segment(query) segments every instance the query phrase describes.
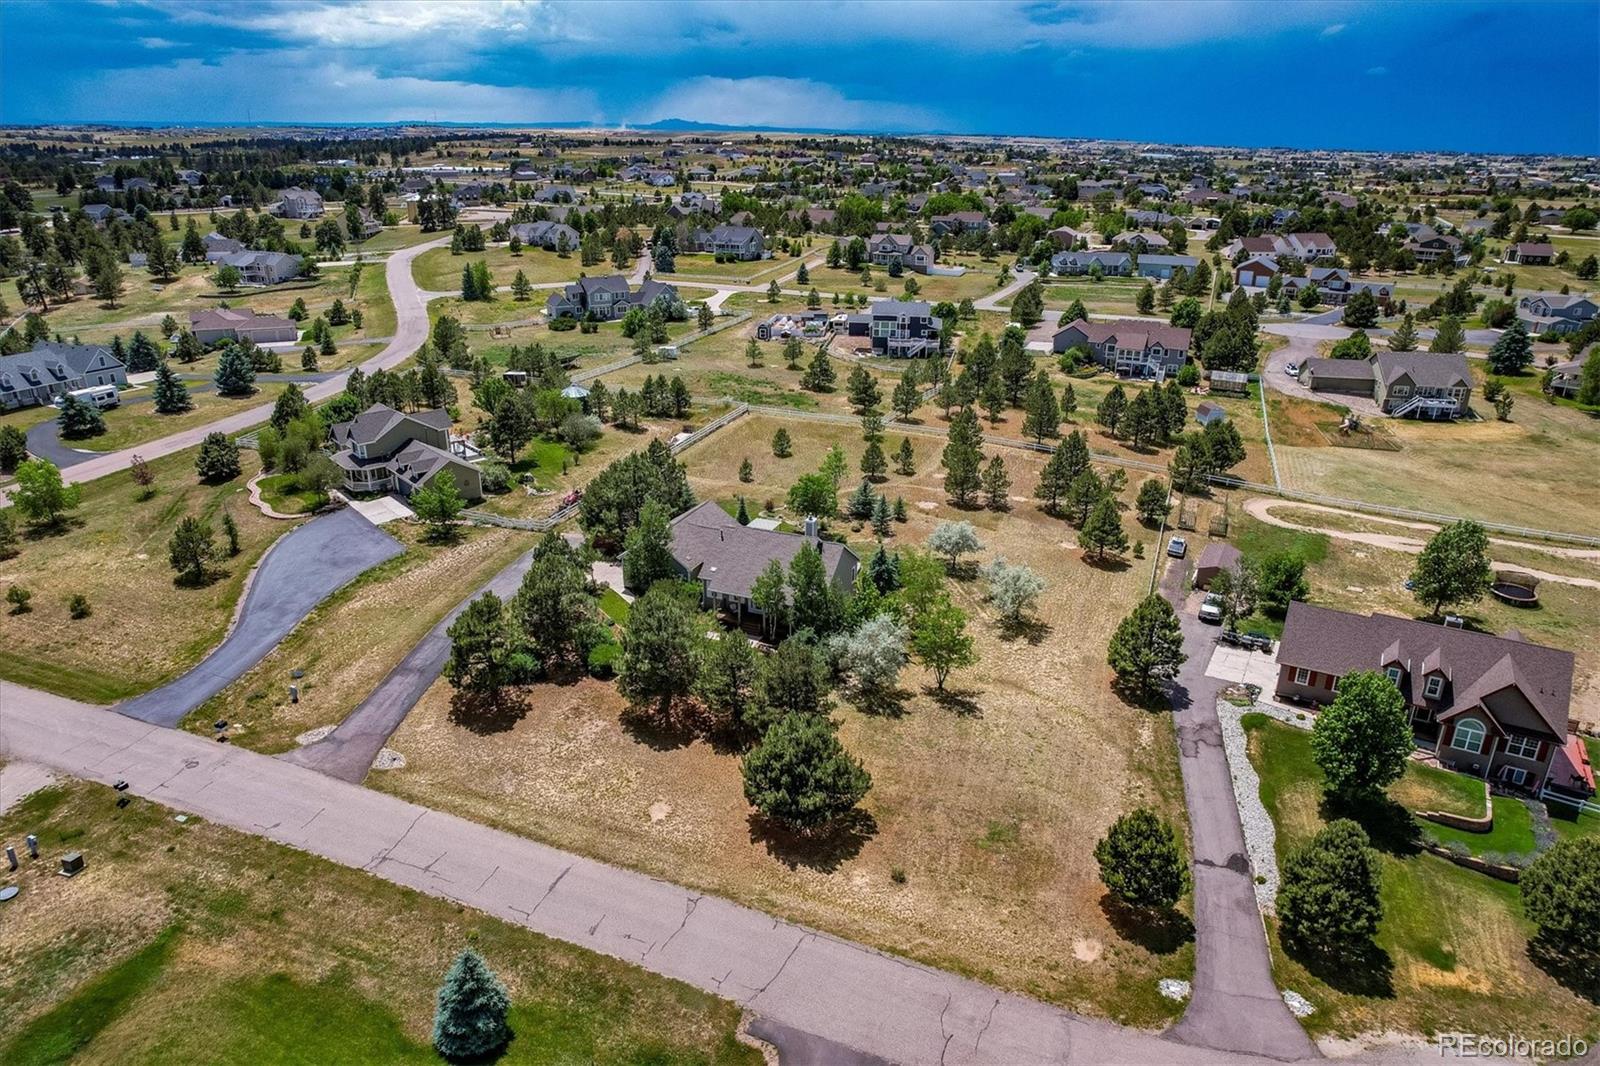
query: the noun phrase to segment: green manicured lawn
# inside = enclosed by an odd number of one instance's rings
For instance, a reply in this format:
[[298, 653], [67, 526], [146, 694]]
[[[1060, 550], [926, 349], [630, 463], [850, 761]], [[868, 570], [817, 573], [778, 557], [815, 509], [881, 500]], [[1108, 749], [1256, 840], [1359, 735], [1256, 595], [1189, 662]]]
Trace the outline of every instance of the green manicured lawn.
[[1600, 814], [1584, 811], [1563, 804], [1547, 803], [1551, 826], [1560, 837], [1579, 837], [1600, 836]]
[[739, 1007], [695, 989], [299, 851], [197, 820], [179, 826], [169, 810], [140, 799], [119, 810], [109, 789], [77, 781], [34, 794], [0, 820], [8, 840], [34, 830], [53, 852], [68, 842], [92, 857], [87, 872], [70, 881], [53, 875], [50, 861], [26, 865], [16, 876], [24, 889], [6, 913], [29, 932], [0, 942], [0, 1062], [33, 1066], [79, 1061], [154, 1066], [189, 1062], [310, 1065], [442, 1063], [430, 1045], [436, 987], [457, 952], [470, 944], [481, 953], [510, 989], [512, 1039], [499, 1064], [601, 1062], [759, 1066], [760, 1054], [736, 1041]]
[[558, 441], [546, 439], [535, 439], [523, 452], [511, 468], [513, 475], [519, 478], [523, 473], [531, 474], [539, 487], [550, 487], [576, 458], [568, 446]]
[[1418, 811], [1422, 810], [1437, 811], [1476, 818], [1485, 814], [1485, 790], [1482, 780], [1436, 767], [1410, 762], [1407, 767], [1404, 777], [1390, 788], [1390, 795], [1409, 810]]
[[620, 626], [626, 626], [630, 611], [629, 603], [613, 588], [606, 586], [601, 592], [598, 602], [599, 607], [604, 614]]
[[258, 484], [263, 500], [276, 511], [287, 514], [309, 513], [324, 505], [327, 501], [327, 496], [319, 491], [301, 489], [297, 475], [289, 473], [264, 477]]
[[[190, 393], [192, 409], [174, 414], [158, 414], [152, 402], [125, 404], [102, 413], [107, 431], [95, 437], [65, 442], [73, 448], [104, 452], [127, 448], [274, 402], [287, 385], [280, 382], [265, 382], [249, 395], [241, 397], [223, 397], [212, 391]], [[146, 392], [134, 395], [150, 395]]]
[[1426, 821], [1421, 824], [1425, 835], [1445, 845], [1459, 844], [1466, 847], [1473, 855], [1482, 856], [1512, 857], [1531, 854], [1536, 847], [1530, 812], [1523, 803], [1512, 797], [1501, 796], [1494, 801], [1494, 825], [1489, 833], [1473, 833]]
[[[1594, 1032], [1600, 1025], [1595, 1005], [1571, 993], [1529, 960], [1527, 943], [1534, 930], [1523, 914], [1518, 886], [1463, 868], [1417, 848], [1414, 823], [1396, 803], [1360, 816], [1380, 854], [1382, 916], [1376, 940], [1378, 951], [1369, 965], [1323, 964], [1287, 954], [1278, 938], [1275, 921], [1269, 920], [1277, 983], [1307, 997], [1317, 1010], [1304, 1022], [1313, 1035], [1394, 1031], [1427, 1033], [1457, 1029], [1476, 1032], [1514, 1031], [1525, 1036]], [[1251, 759], [1261, 778], [1260, 794], [1277, 830], [1276, 849], [1280, 863], [1336, 814], [1325, 807], [1321, 774], [1312, 757], [1309, 733], [1258, 715], [1245, 716]]]
[[[742, 281], [756, 277], [763, 282], [780, 277], [798, 268], [800, 261], [790, 257], [778, 256], [772, 259], [717, 263], [713, 255], [701, 253], [676, 255], [673, 273], [659, 275], [664, 280], [673, 280], [680, 277], [703, 277], [729, 279]], [[789, 287], [797, 287], [791, 282]]]
[[1247, 557], [1258, 558], [1282, 552], [1292, 552], [1309, 566], [1322, 561], [1326, 557], [1330, 540], [1325, 534], [1291, 529], [1248, 520], [1237, 520], [1234, 545]]

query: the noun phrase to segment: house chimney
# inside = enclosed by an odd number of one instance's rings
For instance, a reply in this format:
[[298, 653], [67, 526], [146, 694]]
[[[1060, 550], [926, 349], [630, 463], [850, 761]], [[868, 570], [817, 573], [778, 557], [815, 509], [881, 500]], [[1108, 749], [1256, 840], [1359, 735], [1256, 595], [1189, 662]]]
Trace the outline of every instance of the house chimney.
[[816, 516], [812, 515], [808, 515], [804, 521], [804, 536], [811, 541], [816, 541], [819, 539], [818, 534], [818, 522]]

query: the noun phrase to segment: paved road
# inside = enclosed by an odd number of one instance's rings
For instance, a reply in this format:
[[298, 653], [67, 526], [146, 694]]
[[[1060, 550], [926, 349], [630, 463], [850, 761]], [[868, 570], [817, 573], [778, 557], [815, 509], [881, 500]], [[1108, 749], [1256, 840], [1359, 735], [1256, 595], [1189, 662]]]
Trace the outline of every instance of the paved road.
[[[364, 372], [392, 368], [408, 359], [428, 336], [429, 326], [425, 301], [412, 276], [411, 261], [428, 250], [448, 244], [449, 237], [445, 237], [392, 254], [385, 264], [387, 285], [396, 309], [397, 324], [393, 338], [377, 355], [359, 365]], [[136, 453], [148, 460], [197, 446], [210, 432], [239, 433], [265, 422], [272, 412], [273, 405], [268, 402], [223, 418], [126, 449], [106, 453], [63, 470], [63, 479], [68, 482], [84, 482], [127, 469], [131, 456]], [[315, 402], [330, 398], [342, 391], [348, 372], [343, 371], [306, 390], [307, 398]], [[5, 494], [0, 493], [0, 506], [6, 502]]]
[[1317, 1056], [1316, 1048], [1283, 1003], [1274, 978], [1215, 706], [1223, 683], [1205, 675], [1216, 632], [1183, 609], [1188, 566], [1176, 561], [1162, 579], [1162, 593], [1179, 612], [1188, 658], [1173, 689], [1172, 700], [1192, 836], [1196, 938], [1196, 964], [1192, 998], [1181, 1021], [1168, 1032], [1172, 1039], [1196, 1046], [1288, 1060]]
[[1031, 282], [1038, 275], [1033, 271], [1017, 270], [1009, 284], [988, 294], [974, 302], [974, 308], [981, 311], [1008, 312], [1010, 308], [999, 305], [1001, 301], [1010, 297]]
[[325, 739], [280, 755], [281, 759], [354, 783], [361, 783], [384, 744], [430, 686], [437, 680], [450, 654], [449, 628], [471, 600], [488, 590], [505, 600], [516, 591], [531, 562], [531, 549], [494, 576], [486, 585], [461, 602], [424, 637], [384, 679]]
[[[357, 786], [269, 756], [148, 724], [0, 681], [0, 755], [102, 783], [125, 779], [132, 794], [303, 850], [682, 981], [739, 1003], [764, 1018], [848, 1049], [901, 1063], [1152, 1063], [1175, 1064], [1265, 1062], [1255, 1057], [1186, 1046], [1149, 1033], [1087, 1019], [648, 876], [609, 866]], [[1237, 1010], [1232, 1023], [1252, 1026]]]
[[235, 625], [222, 643], [195, 668], [166, 685], [117, 705], [115, 710], [131, 718], [158, 725], [176, 726], [186, 715], [255, 665], [284, 638], [321, 600], [369, 568], [403, 552], [403, 546], [352, 509], [346, 508], [312, 519], [281, 537], [269, 550], [257, 568]]

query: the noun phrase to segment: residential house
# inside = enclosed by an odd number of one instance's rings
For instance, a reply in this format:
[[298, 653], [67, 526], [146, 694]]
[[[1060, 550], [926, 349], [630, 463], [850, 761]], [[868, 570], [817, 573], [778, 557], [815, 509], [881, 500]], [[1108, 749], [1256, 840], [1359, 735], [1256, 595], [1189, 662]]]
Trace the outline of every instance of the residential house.
[[1411, 234], [1410, 238], [1402, 244], [1402, 250], [1411, 252], [1419, 263], [1431, 263], [1443, 260], [1453, 263], [1461, 253], [1462, 243], [1461, 239], [1453, 235], [1440, 233], [1430, 227], [1423, 226]]
[[578, 193], [571, 185], [553, 184], [544, 186], [536, 190], [533, 195], [533, 201], [540, 203], [575, 203], [578, 199]]
[[604, 321], [621, 318], [631, 307], [645, 307], [661, 297], [675, 302], [680, 299], [675, 286], [652, 279], [643, 282], [638, 290], [630, 292], [626, 278], [619, 274], [597, 277], [584, 277], [548, 298], [546, 312], [549, 318], [566, 317], [579, 318], [589, 316]]
[[1536, 335], [1548, 332], [1565, 334], [1576, 331], [1595, 318], [1597, 311], [1597, 303], [1594, 297], [1582, 294], [1539, 293], [1525, 294], [1518, 302], [1517, 317], [1522, 320], [1529, 332]]
[[461, 497], [470, 502], [483, 498], [481, 475], [477, 467], [452, 451], [449, 438], [450, 416], [442, 408], [403, 413], [383, 404], [374, 404], [351, 421], [334, 424], [330, 433], [337, 450], [332, 458], [344, 475], [344, 490], [353, 493], [396, 492], [406, 497], [443, 475], [452, 478]]
[[129, 214], [121, 209], [105, 204], [87, 204], [82, 207], [83, 212], [97, 228], [103, 228], [113, 221], [131, 219]]
[[1160, 233], [1152, 231], [1132, 230], [1119, 233], [1112, 238], [1110, 242], [1113, 248], [1125, 249], [1142, 255], [1149, 250], [1164, 254], [1170, 246], [1168, 239]]
[[747, 261], [761, 259], [764, 254], [764, 240], [759, 230], [749, 226], [721, 224], [709, 231], [696, 230], [690, 239], [694, 250], [724, 256], [731, 256], [739, 260]]
[[1067, 250], [1075, 249], [1081, 244], [1086, 244], [1089, 235], [1066, 226], [1062, 226], [1048, 231], [1047, 235], [1060, 249]]
[[1311, 267], [1304, 277], [1284, 276], [1284, 287], [1294, 299], [1307, 284], [1316, 286], [1323, 302], [1335, 306], [1343, 305], [1358, 292], [1365, 292], [1373, 296], [1382, 307], [1387, 307], [1393, 297], [1393, 285], [1386, 281], [1354, 280], [1346, 269], [1329, 267]]
[[303, 257], [287, 253], [247, 250], [226, 255], [215, 261], [220, 266], [231, 266], [239, 271], [242, 284], [249, 286], [266, 286], [279, 284], [298, 277], [303, 267]]
[[1440, 762], [1449, 768], [1539, 793], [1548, 783], [1574, 788], [1569, 770], [1556, 782], [1549, 780], [1553, 762], [1568, 743], [1574, 657], [1570, 652], [1535, 644], [1516, 634], [1498, 636], [1378, 613], [1365, 616], [1292, 601], [1287, 614], [1277, 656], [1279, 667], [1276, 694], [1280, 699], [1321, 704], [1333, 702], [1340, 678], [1356, 670], [1384, 673], [1399, 688], [1413, 730], [1434, 746]]
[[775, 561], [786, 571], [802, 548], [809, 546], [820, 552], [827, 579], [838, 594], [847, 596], [854, 585], [861, 561], [845, 544], [819, 538], [815, 517], [805, 518], [805, 533], [791, 533], [741, 524], [714, 501], [705, 501], [672, 520], [670, 550], [680, 579], [700, 585], [702, 609], [722, 611], [741, 621], [761, 618], [761, 611], [751, 602], [755, 581]]
[[210, 344], [220, 340], [249, 341], [259, 344], [294, 342], [299, 339], [299, 326], [296, 321], [282, 316], [256, 313], [247, 308], [216, 308], [189, 313], [190, 331], [201, 344]]
[[1508, 245], [1503, 256], [1503, 261], [1507, 263], [1518, 263], [1530, 266], [1551, 264], [1556, 254], [1552, 244], [1540, 242], [1522, 242]]
[[941, 320], [932, 314], [931, 305], [925, 301], [880, 300], [872, 303], [866, 312], [846, 316], [846, 335], [854, 337], [869, 337], [873, 353], [880, 356], [914, 358], [929, 356], [938, 351]]
[[206, 253], [206, 261], [216, 263], [230, 255], [246, 251], [245, 245], [236, 239], [228, 238], [214, 231], [209, 233], [202, 238]]
[[935, 261], [935, 250], [929, 245], [916, 245], [908, 234], [880, 233], [867, 240], [868, 256], [873, 264], [889, 267], [897, 266], [921, 274], [927, 274]]
[[1158, 229], [1169, 227], [1173, 222], [1178, 221], [1178, 216], [1159, 211], [1147, 210], [1130, 210], [1125, 212], [1125, 218], [1127, 222], [1137, 229]]
[[1076, 252], [1064, 251], [1051, 256], [1050, 267], [1053, 274], [1064, 276], [1074, 276], [1092, 273], [1096, 265], [1103, 276], [1122, 276], [1131, 273], [1132, 257], [1126, 251], [1080, 251]]
[[1368, 360], [1343, 360], [1312, 357], [1300, 365], [1299, 381], [1313, 391], [1365, 396], [1374, 400], [1383, 413], [1396, 417], [1417, 417], [1433, 419], [1453, 419], [1469, 412], [1473, 379], [1467, 359], [1459, 353], [1379, 352]]
[[39, 341], [29, 351], [0, 357], [0, 409], [13, 409], [47, 404], [69, 392], [98, 385], [127, 385], [126, 371], [123, 363], [113, 355], [108, 345], [70, 345]]
[[1138, 256], [1135, 267], [1137, 275], [1149, 278], [1160, 279], [1170, 278], [1180, 268], [1188, 272], [1193, 272], [1200, 262], [1197, 258], [1184, 255], [1147, 254]]
[[1062, 353], [1073, 347], [1083, 347], [1099, 363], [1122, 376], [1161, 380], [1176, 373], [1187, 361], [1191, 344], [1191, 330], [1153, 322], [1134, 320], [1103, 320], [1090, 322], [1079, 319], [1057, 331], [1052, 338], [1052, 351]]
[[576, 229], [563, 223], [545, 220], [515, 224], [510, 227], [510, 232], [525, 246], [542, 248], [553, 251], [566, 250], [570, 251], [578, 248], [581, 236]]
[[978, 211], [966, 211], [934, 216], [929, 220], [929, 231], [936, 236], [958, 236], [968, 233], [986, 233], [990, 225], [984, 214]]
[[1588, 359], [1595, 357], [1592, 347], [1589, 352], [1575, 359], [1557, 364], [1551, 368], [1550, 389], [1553, 394], [1571, 399], [1576, 397], [1580, 389], [1583, 370]]
[[1323, 233], [1313, 232], [1311, 233], [1292, 233], [1283, 238], [1278, 250], [1280, 254], [1290, 254], [1308, 264], [1324, 259], [1333, 259], [1338, 252], [1333, 238]]
[[1270, 283], [1272, 278], [1279, 275], [1281, 269], [1276, 259], [1268, 255], [1253, 254], [1235, 268], [1235, 283], [1242, 288], [1266, 288]]
[[303, 220], [321, 217], [324, 213], [324, 204], [322, 196], [314, 191], [293, 186], [282, 191], [279, 202], [271, 206], [272, 212], [282, 218]]

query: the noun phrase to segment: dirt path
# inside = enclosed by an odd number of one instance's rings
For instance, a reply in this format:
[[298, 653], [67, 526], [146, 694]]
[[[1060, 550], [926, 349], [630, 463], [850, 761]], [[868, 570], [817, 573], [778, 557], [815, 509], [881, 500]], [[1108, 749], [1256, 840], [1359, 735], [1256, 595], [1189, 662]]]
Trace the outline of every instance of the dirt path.
[[[1356, 512], [1328, 506], [1255, 496], [1245, 501], [1244, 510], [1253, 517], [1273, 526], [1317, 532], [1332, 537], [1380, 548], [1416, 554], [1426, 545], [1423, 539], [1394, 534], [1359, 532], [1330, 528], [1283, 518], [1273, 513], [1274, 508], [1289, 507], [1347, 516], [1432, 533], [1440, 527], [1428, 523], [1374, 517]], [[1600, 561], [1600, 550], [1571, 548], [1502, 538], [1490, 537], [1490, 544], [1532, 550], [1562, 557]], [[1506, 568], [1529, 574], [1541, 580], [1600, 590], [1600, 580], [1552, 573], [1534, 569], [1519, 563], [1496, 563]]]

